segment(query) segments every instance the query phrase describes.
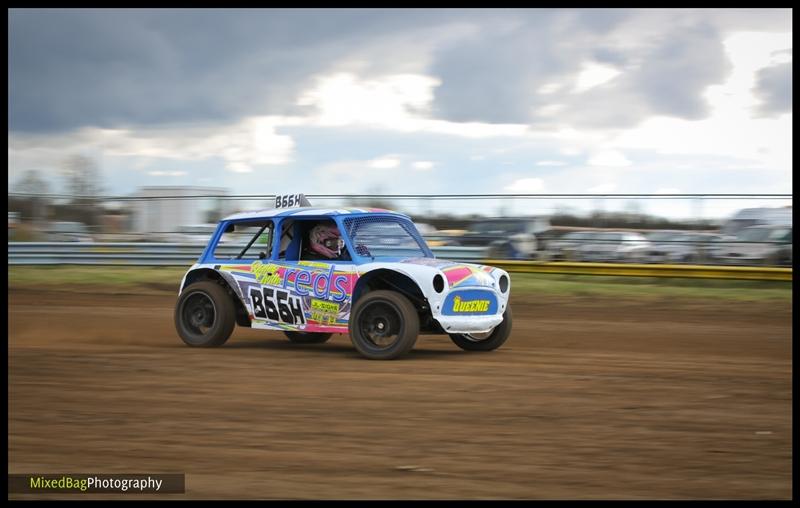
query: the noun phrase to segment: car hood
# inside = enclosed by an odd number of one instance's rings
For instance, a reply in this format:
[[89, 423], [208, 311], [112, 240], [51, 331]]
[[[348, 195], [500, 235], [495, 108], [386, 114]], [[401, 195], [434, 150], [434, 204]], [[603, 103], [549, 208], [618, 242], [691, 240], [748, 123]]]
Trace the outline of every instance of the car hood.
[[692, 245], [675, 243], [659, 243], [653, 244], [648, 249], [666, 252], [686, 252], [694, 250], [698, 248]]
[[368, 269], [383, 268], [395, 269], [409, 274], [414, 273], [428, 272], [432, 276], [440, 271], [446, 278], [450, 288], [459, 287], [493, 287], [495, 280], [495, 275], [499, 276], [496, 272], [506, 273], [499, 269], [490, 266], [431, 258], [407, 258], [388, 263], [372, 263], [361, 266]]
[[401, 262], [418, 266], [428, 266], [439, 270], [443, 273], [447, 280], [449, 287], [474, 286], [492, 287], [495, 281], [493, 272], [499, 269], [490, 266], [429, 258], [409, 258]]

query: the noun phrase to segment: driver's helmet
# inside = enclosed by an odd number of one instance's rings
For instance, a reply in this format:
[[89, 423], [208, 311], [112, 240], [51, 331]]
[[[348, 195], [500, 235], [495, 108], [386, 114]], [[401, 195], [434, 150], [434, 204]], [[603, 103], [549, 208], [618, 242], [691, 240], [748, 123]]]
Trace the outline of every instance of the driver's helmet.
[[309, 234], [310, 245], [310, 249], [330, 259], [339, 257], [344, 246], [344, 241], [341, 237], [339, 230], [335, 225], [319, 224], [312, 228]]

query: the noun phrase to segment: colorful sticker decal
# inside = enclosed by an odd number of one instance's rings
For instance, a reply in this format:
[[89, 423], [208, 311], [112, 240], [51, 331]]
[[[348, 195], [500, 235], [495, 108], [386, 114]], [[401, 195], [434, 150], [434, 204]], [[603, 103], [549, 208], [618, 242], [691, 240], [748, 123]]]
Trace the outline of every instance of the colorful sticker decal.
[[486, 299], [466, 300], [462, 300], [460, 296], [455, 296], [453, 300], [453, 312], [458, 313], [473, 312], [484, 313], [490, 308], [490, 300]]
[[446, 268], [442, 270], [451, 288], [461, 285], [470, 285], [491, 286], [494, 280], [489, 273], [482, 269], [483, 267], [475, 265], [454, 265], [456, 266]]
[[337, 321], [340, 308], [339, 304], [322, 300], [312, 299], [311, 302], [311, 319], [316, 322], [322, 324], [334, 325]]
[[267, 319], [291, 325], [302, 325], [306, 323], [305, 315], [300, 298], [292, 295], [285, 291], [268, 287], [256, 288], [251, 286], [249, 295], [252, 303], [253, 314], [256, 318]]
[[329, 263], [306, 261], [282, 263], [256, 261], [251, 265], [234, 265], [222, 266], [220, 270], [232, 274], [245, 298], [253, 326], [281, 329], [295, 329], [309, 331], [346, 331], [349, 319], [351, 295], [358, 275], [348, 270], [337, 270], [335, 265]]
[[461, 290], [449, 294], [446, 299], [442, 307], [442, 314], [451, 316], [458, 315], [492, 315], [497, 313], [497, 300], [493, 292], [482, 290]]
[[434, 267], [437, 268], [443, 268], [456, 265], [453, 261], [449, 261], [435, 258], [410, 258], [399, 261], [402, 263], [414, 264]]
[[491, 274], [497, 268], [481, 265], [457, 263], [452, 261], [442, 260], [431, 258], [411, 258], [400, 261], [403, 263], [429, 266], [440, 269], [446, 277], [451, 288], [457, 286], [462, 285], [467, 286], [471, 285], [486, 286], [492, 286], [494, 280]]

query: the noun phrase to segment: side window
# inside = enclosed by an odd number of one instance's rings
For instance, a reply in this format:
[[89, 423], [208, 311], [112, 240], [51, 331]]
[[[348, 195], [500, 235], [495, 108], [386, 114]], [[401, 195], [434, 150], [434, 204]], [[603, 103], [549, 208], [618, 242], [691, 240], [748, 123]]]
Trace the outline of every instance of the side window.
[[230, 224], [221, 237], [214, 250], [214, 257], [218, 259], [234, 259], [253, 260], [270, 258], [272, 253], [273, 224], [271, 220], [258, 221]]

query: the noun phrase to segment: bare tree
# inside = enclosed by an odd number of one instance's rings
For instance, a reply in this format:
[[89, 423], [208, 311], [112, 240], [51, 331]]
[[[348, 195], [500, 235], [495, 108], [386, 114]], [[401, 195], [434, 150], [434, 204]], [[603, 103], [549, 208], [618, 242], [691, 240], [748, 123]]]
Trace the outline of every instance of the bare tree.
[[349, 206], [373, 208], [396, 209], [392, 201], [382, 196], [383, 192], [383, 188], [379, 185], [372, 185], [367, 191], [366, 196], [350, 198], [348, 204]]
[[69, 157], [62, 168], [62, 174], [65, 179], [67, 193], [73, 196], [78, 196], [90, 198], [96, 198], [101, 194], [102, 190], [100, 170], [95, 162], [88, 157], [78, 154]]
[[64, 176], [67, 193], [71, 195], [70, 204], [60, 211], [70, 220], [76, 220], [91, 226], [98, 226], [103, 212], [99, 199], [103, 190], [100, 170], [95, 162], [89, 157], [79, 154], [70, 156], [65, 162], [61, 170], [63, 178]]
[[27, 194], [32, 194], [41, 195], [49, 192], [49, 184], [40, 175], [39, 170], [27, 170], [17, 184], [16, 187], [17, 192]]
[[[44, 196], [49, 192], [49, 183], [41, 177], [39, 171], [35, 170], [27, 170], [16, 184], [16, 192], [29, 195], [19, 200], [14, 200], [23, 217], [36, 221], [46, 218], [46, 212], [49, 199]], [[9, 204], [12, 204], [10, 199]]]

